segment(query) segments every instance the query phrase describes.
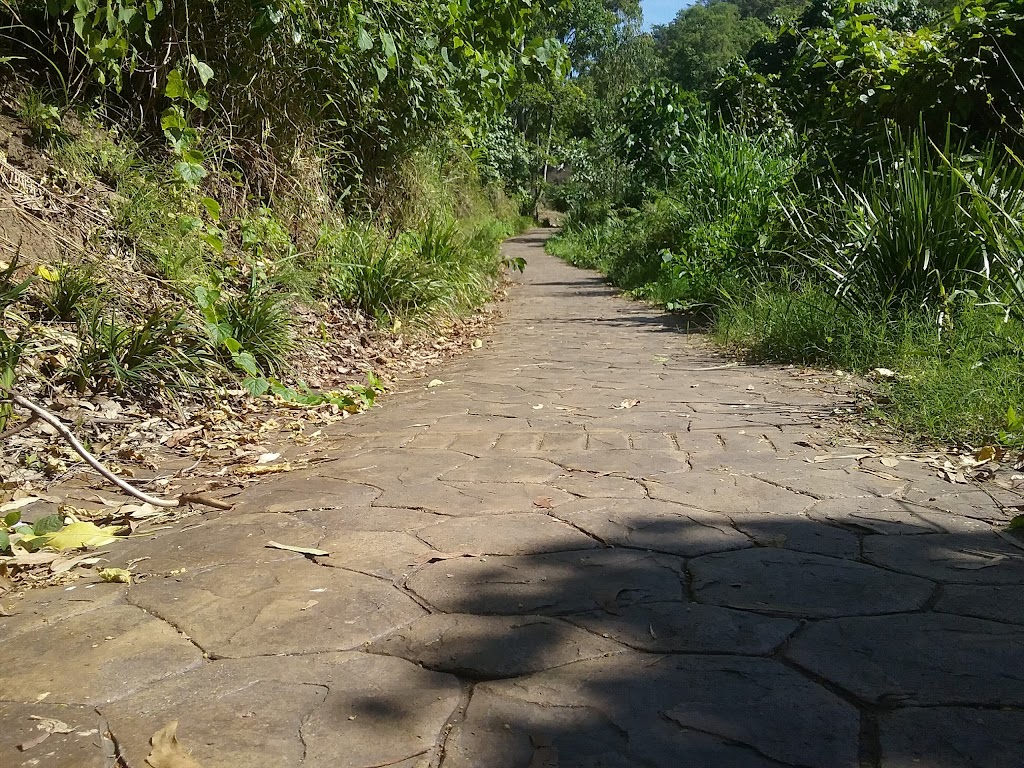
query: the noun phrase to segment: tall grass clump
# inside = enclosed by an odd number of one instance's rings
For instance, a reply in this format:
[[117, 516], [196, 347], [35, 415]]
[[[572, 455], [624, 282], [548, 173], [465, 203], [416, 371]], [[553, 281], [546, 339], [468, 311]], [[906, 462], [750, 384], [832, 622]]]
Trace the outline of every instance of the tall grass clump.
[[938, 318], [947, 314], [958, 299], [965, 296], [1002, 302], [1013, 299], [1014, 286], [1019, 285], [1020, 223], [1024, 214], [1024, 169], [991, 143], [975, 153], [949, 143], [940, 149], [917, 133], [897, 137], [892, 156], [877, 161], [857, 184], [842, 184], [837, 178], [809, 204], [788, 205], [787, 213], [796, 235], [792, 253], [818, 271], [823, 282], [832, 286], [837, 297], [853, 309], [868, 312], [920, 308]]

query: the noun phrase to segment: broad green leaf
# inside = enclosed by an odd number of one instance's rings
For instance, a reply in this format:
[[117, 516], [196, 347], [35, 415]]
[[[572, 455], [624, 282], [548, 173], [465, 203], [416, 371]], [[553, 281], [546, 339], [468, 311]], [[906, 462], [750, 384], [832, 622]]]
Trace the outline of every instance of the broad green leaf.
[[358, 38], [357, 44], [359, 49], [364, 51], [369, 50], [373, 47], [373, 40], [371, 36], [364, 27], [359, 27]]
[[176, 68], [169, 73], [165, 87], [165, 96], [171, 99], [175, 99], [180, 98], [187, 94], [187, 88], [180, 73]]
[[16, 524], [21, 521], [21, 512], [17, 510], [5, 514], [4, 521], [4, 525], [8, 527], [14, 526]]
[[1017, 530], [1024, 529], [1024, 514], [1016, 516], [1012, 518], [1007, 527], [1008, 530]]
[[8, 550], [10, 547], [10, 538], [8, 532], [5, 530], [0, 529], [0, 551]]
[[196, 60], [193, 55], [193, 63], [202, 85], [206, 86], [210, 80], [214, 78], [214, 70], [209, 65], [204, 62]]
[[242, 387], [254, 397], [258, 397], [266, 393], [270, 388], [270, 382], [266, 379], [262, 377], [254, 377], [250, 376], [242, 381]]
[[242, 350], [241, 344], [235, 339], [227, 335], [222, 342], [225, 347], [234, 355], [239, 354]]
[[43, 535], [55, 532], [59, 530], [63, 527], [63, 521], [61, 517], [57, 515], [50, 515], [37, 520], [32, 527], [32, 531], [35, 536]]
[[253, 355], [248, 352], [243, 351], [233, 355], [233, 361], [237, 367], [247, 374], [252, 377], [259, 377], [260, 373], [258, 365]]
[[221, 207], [218, 201], [211, 197], [204, 197], [200, 202], [212, 220], [219, 221], [221, 214]]
[[183, 160], [174, 164], [173, 168], [175, 173], [179, 179], [188, 185], [195, 185], [207, 175], [206, 169], [200, 164], [189, 162]]

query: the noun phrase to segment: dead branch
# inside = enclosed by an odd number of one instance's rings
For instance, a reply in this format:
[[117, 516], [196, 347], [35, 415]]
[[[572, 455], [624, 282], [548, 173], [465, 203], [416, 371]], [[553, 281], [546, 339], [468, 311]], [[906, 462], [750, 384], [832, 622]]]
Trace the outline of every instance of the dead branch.
[[197, 494], [182, 494], [176, 499], [166, 499], [149, 495], [131, 485], [118, 477], [97, 460], [75, 437], [71, 431], [58, 418], [42, 407], [13, 391], [6, 394], [13, 403], [29, 411], [35, 417], [53, 427], [65, 442], [87, 463], [104, 478], [131, 496], [151, 505], [164, 508], [185, 506], [190, 502], [224, 510], [230, 509], [231, 505], [215, 499], [209, 499]]

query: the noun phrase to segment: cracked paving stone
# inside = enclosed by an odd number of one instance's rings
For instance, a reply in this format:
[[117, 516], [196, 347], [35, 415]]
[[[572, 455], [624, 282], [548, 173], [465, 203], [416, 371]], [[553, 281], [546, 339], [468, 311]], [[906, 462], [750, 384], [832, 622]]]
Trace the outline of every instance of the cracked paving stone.
[[825, 768], [854, 768], [858, 765], [857, 746], [860, 715], [853, 707], [778, 662], [752, 658], [713, 656], [652, 657], [630, 653], [575, 664], [512, 680], [477, 684], [464, 720], [454, 728], [446, 745], [443, 768], [522, 768], [539, 753], [538, 743], [557, 753], [557, 762], [536, 764], [572, 768], [646, 766], [676, 768], [683, 765], [738, 768], [779, 768], [780, 764]]
[[377, 501], [378, 506], [421, 509], [452, 517], [535, 511], [534, 501], [539, 497], [549, 497], [555, 506], [570, 501], [574, 498], [569, 494], [552, 487], [537, 484], [496, 482], [463, 483], [434, 481], [387, 490]]
[[938, 534], [914, 537], [869, 536], [864, 539], [864, 557], [869, 561], [893, 570], [948, 583], [1005, 584], [1024, 584], [1024, 552], [990, 532], [974, 534]]
[[444, 518], [434, 513], [411, 509], [368, 506], [361, 508], [318, 510], [296, 513], [296, 518], [317, 526], [326, 532], [345, 531], [410, 532], [434, 523]]
[[244, 490], [231, 499], [236, 511], [258, 513], [288, 513], [316, 509], [338, 508], [369, 505], [381, 492], [377, 488], [353, 482], [332, 479], [324, 476], [322, 467], [289, 475], [272, 483], [261, 483]]
[[860, 556], [860, 540], [857, 535], [834, 526], [811, 521], [805, 517], [785, 514], [775, 515], [768, 512], [757, 514], [735, 514], [730, 516], [735, 527], [763, 547], [776, 547], [840, 558], [855, 559]]
[[405, 575], [432, 549], [411, 534], [400, 532], [347, 531], [328, 536], [320, 545], [323, 550], [331, 552], [331, 556], [319, 560], [321, 565], [356, 570], [388, 579], [395, 579]]
[[934, 706], [957, 705], [1001, 706], [1023, 706], [1024, 700], [1024, 628], [983, 620], [945, 614], [912, 614], [878, 617], [845, 618], [820, 622], [799, 633], [787, 647], [785, 654], [799, 665], [868, 702], [886, 704]]
[[420, 530], [417, 535], [438, 550], [451, 553], [468, 553], [490, 555], [518, 555], [590, 549], [599, 546], [592, 538], [564, 523], [545, 514], [537, 513], [525, 513], [494, 516], [459, 518], [448, 520]]
[[688, 563], [694, 593], [701, 602], [739, 609], [806, 617], [836, 617], [888, 613], [916, 610], [924, 606], [934, 590], [933, 583], [920, 578], [892, 573], [873, 566], [819, 555], [773, 548], [760, 548], [708, 555], [692, 560]]
[[767, 511], [777, 514], [800, 514], [814, 502], [812, 498], [746, 476], [716, 472], [694, 472], [688, 474], [647, 483], [650, 498], [682, 504], [707, 511], [727, 514], [736, 513], [761, 513]]
[[644, 549], [687, 557], [753, 546], [749, 538], [732, 527], [728, 518], [719, 514], [697, 510], [681, 505], [647, 499], [625, 500], [579, 500], [556, 508], [550, 513], [610, 545]]
[[108, 558], [110, 567], [125, 567], [133, 561], [139, 560], [131, 569], [136, 574], [161, 574], [182, 569], [197, 570], [216, 565], [242, 562], [257, 566], [267, 563], [302, 558], [299, 554], [265, 547], [272, 540], [296, 546], [317, 547], [324, 535], [321, 529], [286, 514], [235, 514], [229, 513], [200, 524], [170, 532], [161, 532], [132, 539], [127, 545], [114, 550]]
[[463, 614], [436, 614], [422, 618], [386, 637], [372, 643], [365, 649], [372, 653], [401, 657], [429, 669], [457, 674], [463, 677], [485, 680], [513, 677], [623, 651], [622, 646], [555, 619], [539, 616], [482, 616]]
[[17, 594], [5, 594], [0, 599], [0, 603], [9, 615], [0, 617], [0, 636], [4, 643], [21, 634], [53, 625], [65, 619], [102, 608], [127, 605], [125, 598], [128, 589], [128, 585], [103, 583], [60, 587], [40, 588]]
[[4, 658], [18, 662], [5, 664], [1, 698], [31, 702], [43, 697], [47, 704], [99, 704], [120, 699], [163, 678], [179, 674], [202, 663], [202, 653], [170, 625], [131, 605], [112, 605], [79, 614], [3, 641]]
[[[106, 768], [110, 763], [105, 758], [100, 736], [101, 718], [93, 707], [51, 704], [40, 702], [28, 704], [0, 702], [0, 722], [4, 726], [0, 731], [0, 765], [12, 767], [69, 768]], [[32, 743], [48, 733], [46, 725], [57, 729], [33, 747]], [[71, 729], [69, 733], [60, 733], [64, 727]]]
[[919, 768], [926, 766], [957, 768], [1019, 768], [1024, 754], [1024, 713], [961, 708], [899, 709], [881, 717], [881, 768]]
[[585, 472], [569, 471], [553, 481], [550, 485], [577, 496], [588, 498], [646, 498], [646, 492], [642, 485], [631, 479], [613, 476], [603, 476]]
[[942, 532], [940, 528], [921, 514], [927, 512], [927, 508], [899, 499], [876, 497], [878, 498], [855, 498], [827, 500], [816, 503], [807, 513], [810, 518], [824, 522], [848, 527], [871, 534], [898, 535], [911, 535]]
[[942, 588], [942, 594], [935, 607], [935, 611], [1016, 624], [1024, 624], [1024, 602], [1020, 599], [1021, 587], [1018, 583], [1009, 585], [947, 585]]
[[440, 479], [448, 481], [479, 482], [500, 481], [502, 482], [544, 484], [557, 478], [562, 472], [561, 466], [536, 458], [510, 457], [504, 453], [475, 459], [443, 474]]
[[689, 472], [689, 466], [685, 452], [656, 452], [637, 450], [607, 450], [600, 449], [595, 450], [561, 453], [558, 457], [558, 463], [567, 470], [599, 473], [633, 479], [660, 478]]
[[225, 657], [310, 653], [353, 649], [426, 613], [413, 600], [385, 580], [336, 568], [320, 567], [303, 559], [260, 566], [230, 565], [174, 578], [150, 579], [132, 588], [130, 601], [174, 624], [211, 655]]
[[598, 634], [637, 649], [654, 653], [682, 653], [766, 655], [778, 648], [801, 625], [793, 620], [767, 617], [747, 612], [689, 602], [665, 602], [630, 606], [618, 609], [613, 613], [604, 611], [568, 616], [568, 620]]
[[237, 768], [302, 766], [306, 768], [361, 768], [397, 764], [415, 757], [431, 757], [446, 721], [460, 702], [461, 688], [455, 677], [424, 670], [404, 660], [356, 653], [218, 661], [163, 682], [103, 710], [131, 768], [143, 768], [143, 759], [149, 754], [149, 737], [170, 720], [179, 720], [178, 738], [200, 764], [212, 768]]
[[409, 588], [439, 610], [452, 613], [475, 613], [484, 615], [559, 614], [617, 607], [647, 601], [681, 600], [680, 561], [670, 556], [607, 549], [531, 556], [460, 558], [429, 564], [414, 574], [406, 581]]

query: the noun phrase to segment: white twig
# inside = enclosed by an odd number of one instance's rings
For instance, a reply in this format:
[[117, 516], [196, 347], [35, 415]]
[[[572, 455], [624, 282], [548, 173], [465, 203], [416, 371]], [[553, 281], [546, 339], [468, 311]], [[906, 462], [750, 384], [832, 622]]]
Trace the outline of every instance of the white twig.
[[157, 507], [179, 507], [189, 503], [197, 503], [220, 509], [230, 509], [231, 505], [215, 499], [209, 499], [193, 494], [183, 494], [176, 499], [166, 499], [149, 495], [131, 485], [118, 477], [105, 467], [79, 442], [68, 428], [54, 415], [21, 395], [11, 392], [9, 396], [12, 402], [28, 410], [38, 418], [54, 428], [79, 456], [104, 478], [128, 494], [144, 502]]

